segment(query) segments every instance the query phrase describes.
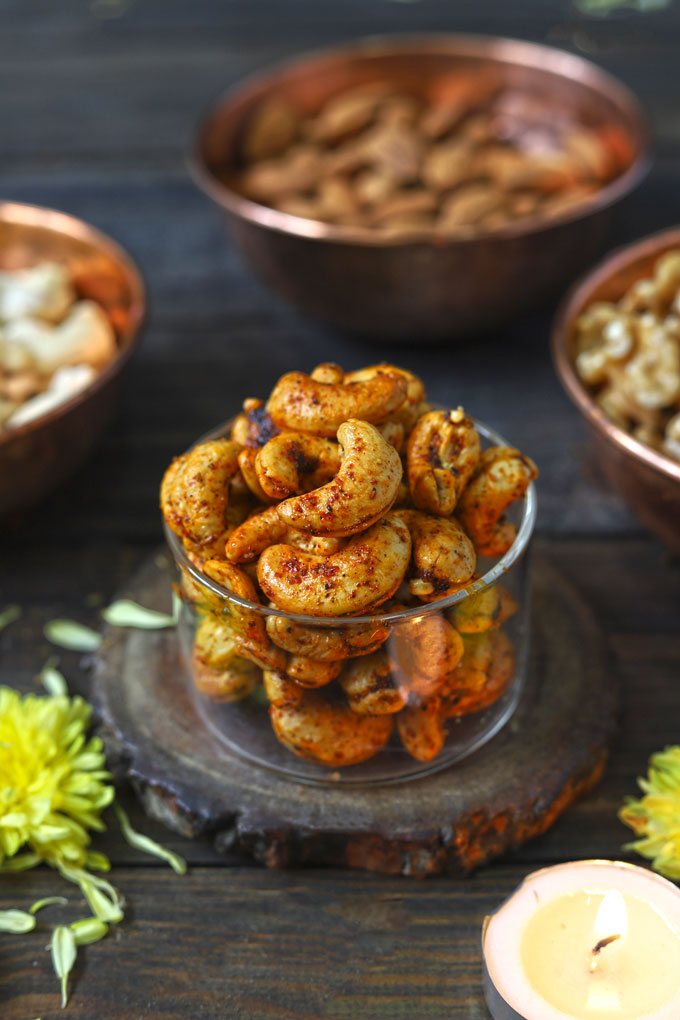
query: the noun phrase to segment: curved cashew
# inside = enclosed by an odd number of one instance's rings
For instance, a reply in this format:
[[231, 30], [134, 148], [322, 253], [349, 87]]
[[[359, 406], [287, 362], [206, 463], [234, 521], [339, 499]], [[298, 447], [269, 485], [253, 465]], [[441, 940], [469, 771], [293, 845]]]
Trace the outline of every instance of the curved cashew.
[[398, 588], [410, 558], [411, 541], [407, 526], [393, 514], [388, 514], [362, 534], [354, 536], [340, 552], [327, 557], [304, 553], [289, 545], [272, 545], [261, 554], [258, 564], [258, 582], [268, 598], [284, 610], [318, 616], [331, 616], [360, 613], [364, 610], [387, 600]]
[[407, 433], [411, 430], [420, 416], [423, 412], [423, 404], [426, 398], [426, 393], [424, 384], [416, 375], [407, 370], [385, 363], [381, 363], [348, 373], [344, 378], [345, 383], [364, 382], [385, 374], [402, 376], [406, 383], [406, 394], [402, 404], [390, 415], [393, 421], [402, 425]]
[[243, 411], [234, 420], [231, 433], [231, 438], [242, 446], [250, 448], [259, 448], [280, 432], [273, 422], [263, 401], [255, 398], [247, 398], [243, 403]]
[[303, 688], [314, 688], [324, 686], [329, 683], [338, 676], [341, 667], [339, 663], [323, 661], [300, 655], [293, 655], [288, 661], [286, 668], [286, 674]]
[[319, 382], [301, 372], [291, 372], [281, 378], [272, 392], [267, 407], [273, 421], [280, 429], [300, 431], [330, 438], [335, 436], [340, 425], [350, 417], [370, 422], [381, 421], [402, 404], [406, 396], [407, 384], [403, 377], [394, 373], [376, 376], [364, 382], [334, 384]]
[[374, 426], [364, 421], [350, 419], [338, 427], [337, 434], [344, 451], [341, 467], [332, 482], [312, 491], [285, 501], [278, 506], [279, 517], [292, 527], [319, 535], [347, 536], [364, 530], [380, 518], [393, 503], [398, 493], [403, 470], [399, 456], [395, 449], [385, 441]]
[[402, 687], [395, 685], [389, 659], [383, 650], [349, 663], [341, 675], [340, 682], [347, 698], [350, 709], [359, 715], [379, 715], [398, 713], [407, 703], [407, 694]]
[[[254, 611], [231, 602], [227, 604], [221, 597], [205, 589], [205, 598], [212, 611], [223, 613], [228, 609], [229, 615], [228, 619], [233, 629], [235, 641], [240, 654], [264, 668], [285, 669], [286, 657], [284, 652], [269, 642], [263, 616]], [[207, 576], [236, 595], [255, 603], [259, 601], [255, 588], [251, 580], [243, 571], [229, 563], [219, 560], [208, 560], [202, 569]]]
[[407, 524], [413, 541], [413, 558], [417, 574], [409, 583], [410, 592], [425, 602], [432, 602], [454, 593], [466, 585], [473, 576], [476, 565], [476, 553], [472, 543], [456, 519], [435, 517], [418, 511], [398, 510], [394, 513]]
[[417, 701], [427, 699], [439, 691], [455, 671], [464, 653], [463, 641], [459, 634], [442, 615], [431, 615], [406, 621], [395, 627], [388, 648], [388, 654], [392, 667], [395, 684], [408, 695], [412, 693]]
[[270, 717], [275, 734], [281, 743], [299, 757], [333, 768], [352, 765], [367, 760], [385, 746], [394, 727], [391, 715], [373, 716], [355, 714], [348, 706], [328, 701], [316, 691], [305, 691], [298, 703], [272, 704], [270, 708]]
[[462, 495], [458, 507], [457, 515], [474, 544], [479, 555], [490, 556], [504, 554], [514, 541], [515, 529], [501, 518], [510, 504], [524, 495], [531, 481], [537, 477], [538, 471], [533, 461], [514, 448], [504, 447], [492, 447], [483, 453], [474, 474]]
[[96, 367], [104, 365], [113, 358], [117, 350], [114, 330], [107, 316], [99, 305], [92, 301], [81, 301], [74, 305], [66, 318], [56, 326], [31, 318], [14, 319], [3, 327], [4, 343], [10, 347], [19, 346], [30, 356], [36, 369], [44, 373], [51, 373], [62, 365], [89, 364]]
[[402, 452], [405, 436], [405, 430], [404, 425], [400, 422], [388, 419], [388, 420], [375, 426], [378, 431], [386, 442], [393, 446], [398, 453]]
[[261, 672], [253, 663], [239, 657], [235, 657], [229, 666], [223, 669], [214, 669], [201, 660], [198, 656], [194, 655], [192, 666], [194, 683], [198, 691], [205, 696], [219, 702], [231, 702], [241, 700], [253, 692], [259, 683]]
[[161, 487], [161, 508], [168, 525], [180, 536], [200, 546], [217, 539], [227, 530], [225, 517], [229, 498], [228, 482], [238, 469], [238, 445], [230, 440], [221, 439], [200, 444], [187, 453], [174, 460], [165, 473]]
[[296, 493], [302, 493], [318, 487], [331, 480], [341, 467], [342, 451], [336, 442], [298, 432], [284, 432], [270, 440], [260, 449], [255, 458], [255, 467], [260, 487], [268, 498], [283, 500]]
[[344, 379], [344, 373], [342, 368], [335, 363], [329, 362], [319, 364], [310, 374], [310, 378], [318, 382], [334, 384], [341, 384]]
[[390, 632], [388, 626], [380, 623], [372, 624], [352, 625], [340, 628], [315, 627], [296, 623], [284, 617], [268, 616], [266, 626], [269, 637], [278, 646], [293, 655], [299, 655], [326, 662], [339, 662], [355, 656], [369, 655], [380, 647], [387, 639]]
[[305, 693], [304, 689], [294, 681], [288, 678], [284, 672], [265, 669], [263, 673], [263, 681], [265, 693], [271, 706], [279, 707], [299, 705], [303, 700]]
[[514, 598], [507, 589], [499, 585], [494, 585], [486, 589], [470, 596], [453, 607], [448, 614], [448, 618], [458, 632], [465, 635], [480, 633], [497, 627], [517, 611], [518, 605]]
[[465, 650], [459, 665], [440, 692], [447, 717], [464, 715], [482, 710], [497, 700], [506, 690], [514, 674], [515, 664], [514, 648], [512, 642], [501, 630], [489, 630], [481, 634], [467, 635], [463, 639]]
[[441, 699], [436, 695], [419, 705], [407, 707], [397, 718], [397, 724], [399, 735], [404, 746], [410, 755], [420, 761], [426, 762], [432, 760], [440, 753], [446, 738]]
[[4, 272], [0, 272], [0, 320], [5, 321], [29, 316], [52, 322], [57, 322], [62, 319], [76, 299], [69, 272], [65, 265], [54, 262], [42, 262], [25, 269]]
[[259, 502], [264, 504], [276, 502], [276, 499], [268, 496], [262, 488], [257, 474], [256, 465], [257, 451], [252, 448], [243, 448], [238, 455], [238, 465], [242, 477], [245, 482], [247, 487]]
[[232, 531], [227, 542], [225, 553], [226, 558], [232, 563], [244, 563], [254, 560], [269, 546], [283, 540], [306, 552], [327, 556], [337, 552], [346, 544], [341, 538], [308, 535], [287, 527], [279, 516], [277, 507], [270, 507], [258, 513], [253, 514]]
[[461, 407], [454, 411], [433, 411], [420, 417], [409, 437], [407, 451], [407, 466], [410, 489], [415, 506], [441, 516], [449, 516], [454, 510], [463, 490], [480, 458], [480, 442], [473, 421], [465, 416]]

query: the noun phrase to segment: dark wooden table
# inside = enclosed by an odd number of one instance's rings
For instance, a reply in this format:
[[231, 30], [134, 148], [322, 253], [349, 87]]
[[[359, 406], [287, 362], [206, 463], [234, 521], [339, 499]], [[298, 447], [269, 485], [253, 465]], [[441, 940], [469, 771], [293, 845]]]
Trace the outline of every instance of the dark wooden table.
[[[116, 236], [138, 258], [149, 284], [150, 312], [143, 345], [132, 363], [120, 412], [88, 465], [39, 507], [3, 528], [0, 538], [0, 604], [22, 604], [24, 617], [0, 635], [0, 682], [35, 690], [35, 676], [49, 652], [41, 627], [57, 614], [97, 625], [97, 609], [161, 541], [156, 487], [168, 458], [230, 413], [244, 394], [264, 394], [282, 371], [332, 358], [350, 369], [385, 355], [421, 373], [434, 400], [458, 402], [511, 437], [541, 465], [539, 539], [543, 552], [587, 597], [608, 638], [612, 679], [624, 684], [622, 726], [603, 783], [541, 838], [471, 878], [420, 882], [347, 872], [266, 872], [237, 857], [219, 857], [207, 843], [188, 843], [143, 818], [128, 793], [133, 822], [189, 858], [191, 872], [184, 878], [127, 848], [114, 829], [97, 842], [112, 857], [114, 881], [129, 901], [125, 922], [107, 940], [80, 953], [67, 1016], [92, 1020], [158, 1018], [344, 1020], [482, 1020], [486, 1015], [480, 991], [480, 920], [534, 867], [575, 857], [618, 857], [627, 832], [616, 820], [616, 809], [653, 751], [680, 737], [679, 571], [659, 544], [645, 534], [591, 468], [582, 424], [555, 382], [547, 345], [551, 308], [484, 339], [438, 349], [377, 350], [305, 320], [264, 291], [241, 263], [210, 206], [189, 181], [184, 158], [197, 115], [214, 95], [244, 74], [298, 51], [380, 31], [437, 30], [485, 31], [544, 41], [586, 54], [627, 82], [639, 95], [656, 125], [656, 161], [653, 173], [618, 216], [612, 244], [680, 221], [680, 119], [677, 108], [678, 10], [618, 14], [605, 21], [586, 19], [563, 0], [394, 3], [389, 0], [147, 0], [113, 3], [102, 0], [3, 0], [0, 4], [0, 176], [2, 197], [54, 206], [85, 218]], [[43, 937], [0, 935], [0, 1017], [4, 1020], [61, 1017], [50, 960]], [[40, 897], [65, 891], [55, 873], [43, 869], [0, 880], [0, 906], [25, 907]], [[88, 662], [64, 652], [60, 662], [73, 691], [88, 692]], [[84, 911], [72, 895], [73, 918]]]

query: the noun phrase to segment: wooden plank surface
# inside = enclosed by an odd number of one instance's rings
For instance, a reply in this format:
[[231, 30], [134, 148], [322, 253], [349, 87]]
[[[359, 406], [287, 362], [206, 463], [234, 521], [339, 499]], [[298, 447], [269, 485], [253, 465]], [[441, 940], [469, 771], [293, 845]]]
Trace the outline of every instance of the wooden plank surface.
[[[603, 485], [590, 461], [583, 425], [555, 380], [547, 347], [552, 307], [484, 338], [437, 349], [376, 347], [309, 322], [265, 291], [242, 263], [213, 209], [190, 181], [184, 160], [198, 115], [215, 95], [244, 75], [298, 52], [370, 33], [443, 30], [494, 32], [551, 43], [593, 59], [637, 91], [655, 127], [655, 165], [648, 179], [616, 215], [612, 245], [680, 221], [680, 124], [676, 89], [680, 6], [642, 16], [629, 10], [605, 19], [587, 19], [565, 0], [396, 3], [391, 0], [228, 0], [130, 0], [115, 4], [92, 0], [0, 0], [0, 190], [3, 197], [55, 206], [88, 219], [116, 236], [139, 261], [150, 288], [150, 313], [143, 343], [130, 368], [120, 411], [90, 463], [41, 505], [0, 529], [0, 607], [11, 600], [24, 606], [23, 619], [0, 634], [0, 682], [35, 690], [35, 675], [51, 650], [41, 635], [45, 621], [59, 614], [97, 625], [98, 609], [111, 595], [161, 541], [156, 490], [166, 461], [201, 433], [233, 413], [243, 396], [263, 394], [282, 371], [332, 358], [351, 368], [386, 356], [422, 373], [434, 400], [459, 402], [531, 453], [540, 464], [540, 550], [583, 592], [607, 635], [612, 673], [624, 683], [621, 725], [604, 781], [544, 836], [470, 879], [426, 882], [326, 871], [266, 873], [235, 857], [218, 857], [207, 840], [189, 843], [144, 819], [128, 792], [122, 794], [136, 825], [187, 856], [193, 869], [184, 879], [126, 846], [114, 824], [97, 844], [112, 857], [115, 881], [130, 900], [126, 920], [114, 936], [82, 953], [75, 971], [72, 1003], [63, 1015], [46, 945], [52, 913], [34, 936], [0, 935], [0, 1017], [4, 1020], [53, 1020], [62, 1015], [91, 1020], [275, 1020], [325, 1018], [332, 1020], [482, 1020], [479, 939], [481, 921], [535, 865], [583, 856], [618, 856], [627, 834], [615, 812], [654, 750], [679, 739], [680, 571]], [[0, 877], [0, 907], [22, 906], [63, 889], [55, 875], [44, 869], [12, 878]], [[73, 690], [88, 693], [88, 659], [64, 652], [60, 662]], [[85, 909], [75, 894], [64, 918], [82, 916]]]

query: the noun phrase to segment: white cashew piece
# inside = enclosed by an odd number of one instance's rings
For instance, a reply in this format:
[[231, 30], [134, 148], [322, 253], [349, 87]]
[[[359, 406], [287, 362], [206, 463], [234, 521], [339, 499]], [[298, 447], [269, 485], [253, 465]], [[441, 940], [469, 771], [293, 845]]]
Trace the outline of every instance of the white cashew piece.
[[49, 373], [64, 365], [87, 364], [100, 368], [114, 357], [117, 349], [114, 331], [109, 320], [99, 305], [92, 301], [82, 301], [75, 304], [66, 318], [56, 327], [33, 318], [16, 319], [6, 324], [3, 331], [3, 348], [11, 356], [12, 348], [20, 348], [31, 357], [34, 367], [44, 373]]

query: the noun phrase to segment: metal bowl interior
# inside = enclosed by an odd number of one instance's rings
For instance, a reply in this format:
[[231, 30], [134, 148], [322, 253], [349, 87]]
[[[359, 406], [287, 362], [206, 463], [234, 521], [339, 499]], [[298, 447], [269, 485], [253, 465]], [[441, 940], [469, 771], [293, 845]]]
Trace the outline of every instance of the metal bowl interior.
[[[370, 39], [337, 50], [305, 56], [239, 84], [220, 99], [199, 128], [190, 166], [198, 184], [226, 214], [235, 242], [264, 282], [305, 312], [327, 322], [383, 340], [444, 340], [492, 328], [548, 300], [590, 263], [603, 245], [610, 209], [637, 185], [648, 169], [648, 131], [637, 101], [621, 84], [587, 61], [559, 50], [499, 37], [436, 36]], [[304, 111], [312, 112], [332, 95], [352, 85], [387, 78], [402, 88], [427, 97], [444, 75], [467, 74], [491, 67], [503, 83], [502, 95], [511, 118], [539, 133], [579, 123], [599, 130], [623, 169], [617, 177], [582, 203], [554, 218], [534, 217], [477, 236], [448, 238], [429, 230], [395, 237], [369, 228], [328, 224], [283, 213], [242, 197], [234, 185], [239, 171], [239, 141], [251, 112], [270, 95], [285, 97]]]
[[617, 301], [638, 280], [652, 275], [656, 261], [667, 252], [680, 249], [680, 227], [673, 227], [613, 252], [576, 284], [565, 298], [556, 316], [552, 334], [553, 357], [559, 377], [567, 393], [589, 424], [597, 449], [602, 468], [612, 484], [622, 493], [638, 516], [674, 548], [680, 549], [680, 463], [637, 440], [607, 417], [578, 376], [574, 366], [575, 323], [584, 309], [594, 301]]
[[0, 514], [18, 509], [35, 501], [77, 467], [88, 453], [113, 410], [119, 377], [137, 342], [145, 310], [145, 290], [139, 271], [128, 255], [111, 239], [79, 219], [54, 210], [15, 203], [0, 203], [0, 270], [20, 269], [47, 260], [67, 265], [79, 298], [90, 298], [100, 305], [111, 321], [117, 338], [118, 354], [86, 388], [48, 413], [18, 428], [0, 431]]
[[[239, 143], [245, 122], [259, 104], [272, 95], [287, 99], [306, 115], [314, 113], [332, 96], [352, 86], [386, 78], [400, 89], [428, 98], [444, 75], [474, 73], [485, 67], [493, 67], [503, 82], [504, 102], [512, 119], [539, 132], [558, 123], [566, 128], [576, 124], [605, 130], [607, 143], [623, 168], [619, 175], [581, 205], [547, 222], [541, 217], [529, 217], [484, 236], [518, 236], [581, 217], [592, 210], [605, 208], [630, 191], [647, 171], [649, 139], [645, 118], [635, 98], [622, 84], [586, 60], [557, 49], [500, 37], [442, 35], [367, 39], [341, 49], [325, 51], [295, 59], [232, 88], [221, 97], [200, 126], [191, 164], [198, 183], [221, 205], [248, 220], [295, 235], [380, 247], [405, 245], [432, 238], [431, 233], [398, 238], [387, 237], [374, 229], [324, 223], [287, 214], [240, 196], [233, 182], [240, 167]], [[456, 238], [452, 243], [473, 245], [478, 238]]]

